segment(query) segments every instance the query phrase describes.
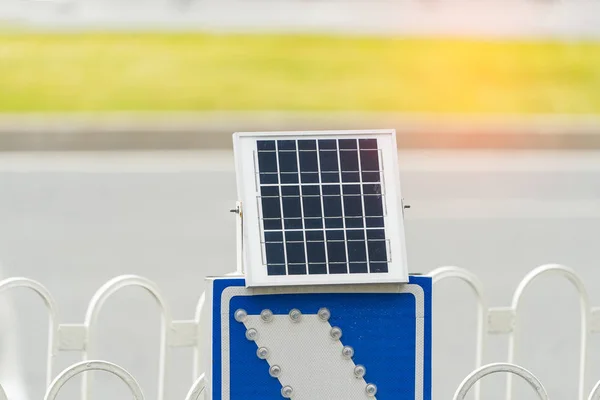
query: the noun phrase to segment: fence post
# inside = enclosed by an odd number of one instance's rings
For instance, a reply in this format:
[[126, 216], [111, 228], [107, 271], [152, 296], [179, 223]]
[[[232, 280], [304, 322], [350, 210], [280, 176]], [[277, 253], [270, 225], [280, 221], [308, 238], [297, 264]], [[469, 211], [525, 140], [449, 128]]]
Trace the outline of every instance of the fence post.
[[524, 379], [536, 392], [541, 400], [548, 400], [548, 396], [545, 389], [539, 380], [529, 371], [517, 365], [508, 363], [495, 363], [493, 364], [489, 364], [474, 371], [465, 378], [458, 388], [454, 395], [453, 400], [464, 400], [471, 387], [482, 378], [493, 373], [504, 372], [517, 375]]
[[203, 345], [202, 326], [202, 315], [205, 303], [205, 299], [206, 297], [205, 292], [203, 292], [196, 306], [195, 315], [194, 319], [198, 327], [197, 334], [197, 341], [194, 350], [193, 378], [193, 379], [197, 379], [199, 377], [202, 360], [202, 352], [201, 350]]

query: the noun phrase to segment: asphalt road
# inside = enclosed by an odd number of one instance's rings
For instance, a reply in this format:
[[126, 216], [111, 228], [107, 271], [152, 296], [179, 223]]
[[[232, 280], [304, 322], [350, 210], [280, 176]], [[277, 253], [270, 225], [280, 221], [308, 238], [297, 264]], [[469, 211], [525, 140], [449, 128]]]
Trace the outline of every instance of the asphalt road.
[[[82, 323], [90, 297], [106, 280], [121, 274], [138, 274], [156, 281], [170, 304], [175, 319], [191, 319], [207, 275], [221, 275], [235, 268], [235, 224], [229, 210], [237, 199], [231, 153], [182, 152], [178, 153], [50, 153], [38, 154], [0, 153], [0, 256], [6, 276], [26, 276], [44, 283], [55, 297], [63, 323]], [[520, 279], [535, 266], [546, 263], [562, 263], [574, 267], [585, 280], [593, 303], [600, 305], [600, 152], [542, 153], [425, 152], [400, 152], [403, 195], [412, 208], [406, 212], [407, 247], [411, 273], [425, 273], [441, 265], [458, 265], [474, 271], [485, 284], [490, 306], [507, 306]], [[538, 374], [553, 399], [574, 399], [577, 393], [578, 301], [570, 285], [555, 278], [536, 283], [523, 302], [521, 353], [517, 361]], [[99, 318], [98, 357], [126, 366], [138, 379], [150, 399], [156, 399], [156, 386], [159, 315], [152, 299], [140, 290], [128, 289], [111, 298]], [[436, 287], [434, 329], [434, 399], [448, 398], [474, 365], [474, 306], [464, 285], [445, 283]], [[42, 301], [22, 289], [10, 295], [18, 320], [19, 350], [31, 399], [41, 399], [44, 391], [44, 357], [47, 321]], [[172, 357], [168, 399], [183, 399], [191, 382], [191, 350], [177, 348]], [[114, 378], [98, 374], [95, 398], [129, 398]], [[503, 361], [506, 357], [506, 336], [491, 337], [484, 361]], [[502, 399], [501, 377], [487, 377], [483, 387], [486, 399]], [[600, 352], [595, 351], [590, 360], [587, 390], [600, 378]], [[61, 353], [57, 358], [57, 371], [78, 360], [78, 353]], [[60, 399], [76, 399], [78, 380], [68, 383]], [[517, 385], [521, 399], [535, 398], [522, 383]], [[600, 338], [592, 337], [590, 345], [597, 350]]]

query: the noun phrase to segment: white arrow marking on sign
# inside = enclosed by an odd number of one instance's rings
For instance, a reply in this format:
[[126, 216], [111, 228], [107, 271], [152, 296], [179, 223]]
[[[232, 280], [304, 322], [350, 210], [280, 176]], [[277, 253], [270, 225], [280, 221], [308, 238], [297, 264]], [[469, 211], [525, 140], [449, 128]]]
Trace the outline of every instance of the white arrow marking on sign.
[[[278, 378], [282, 386], [289, 386], [293, 388], [292, 400], [354, 400], [377, 399], [367, 395], [366, 390], [367, 383], [364, 378], [357, 378], [354, 373], [355, 364], [352, 359], [345, 358], [342, 353], [344, 345], [340, 340], [335, 340], [330, 334], [332, 327], [329, 322], [321, 320], [317, 314], [303, 314], [299, 322], [292, 321], [288, 315], [274, 315], [271, 321], [267, 322], [263, 321], [259, 315], [248, 315], [244, 322], [246, 329], [254, 328], [258, 333], [256, 340], [257, 349], [263, 347], [268, 349], [268, 356], [266, 360], [270, 366], [277, 365], [281, 368], [281, 373]], [[269, 373], [265, 365], [265, 373]]]

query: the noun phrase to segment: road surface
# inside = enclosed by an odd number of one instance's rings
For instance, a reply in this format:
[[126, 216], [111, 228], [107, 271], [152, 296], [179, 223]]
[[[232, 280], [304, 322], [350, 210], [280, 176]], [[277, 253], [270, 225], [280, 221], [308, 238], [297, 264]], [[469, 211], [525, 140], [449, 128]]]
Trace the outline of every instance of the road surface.
[[[235, 268], [235, 224], [231, 209], [237, 197], [231, 152], [198, 152], [148, 153], [0, 153], [0, 258], [8, 275], [29, 277], [44, 283], [56, 298], [62, 323], [81, 323], [92, 294], [107, 280], [121, 274], [138, 274], [156, 281], [168, 301], [175, 319], [191, 319], [207, 275], [221, 275]], [[508, 306], [514, 289], [523, 276], [537, 265], [558, 262], [574, 267], [586, 281], [593, 305], [600, 305], [600, 152], [484, 152], [412, 151], [400, 153], [403, 196], [412, 207], [406, 214], [407, 247], [411, 273], [425, 273], [441, 265], [458, 265], [476, 272], [485, 285], [491, 306]], [[532, 293], [524, 297], [522, 354], [517, 361], [538, 374], [553, 399], [575, 398], [577, 381], [578, 312], [576, 295], [567, 282], [551, 279], [536, 283]], [[156, 386], [159, 315], [155, 303], [141, 290], [128, 289], [111, 298], [99, 318], [98, 358], [108, 359], [126, 367], [138, 378], [149, 399], [156, 399]], [[436, 288], [434, 328], [434, 398], [448, 398], [474, 365], [474, 306], [464, 285], [445, 283]], [[10, 296], [17, 311], [22, 359], [32, 400], [43, 398], [47, 319], [42, 302], [30, 293], [19, 291]], [[168, 399], [183, 399], [191, 382], [191, 351], [179, 348], [173, 353]], [[129, 398], [114, 378], [97, 374], [95, 398]], [[506, 336], [492, 337], [485, 361], [505, 361]], [[492, 376], [483, 387], [487, 399], [502, 399], [501, 378]], [[600, 354], [597, 350], [590, 361], [587, 389], [600, 377]], [[78, 360], [78, 353], [61, 353], [57, 358], [57, 371]], [[67, 385], [61, 399], [77, 399], [78, 380]], [[518, 390], [527, 393], [528, 388], [518, 384]], [[596, 336], [590, 346], [600, 345]]]

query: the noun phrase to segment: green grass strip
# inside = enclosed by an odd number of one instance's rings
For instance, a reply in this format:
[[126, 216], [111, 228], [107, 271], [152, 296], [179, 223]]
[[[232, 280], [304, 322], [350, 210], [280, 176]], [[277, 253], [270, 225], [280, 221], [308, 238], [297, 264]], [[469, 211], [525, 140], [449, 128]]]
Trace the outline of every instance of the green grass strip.
[[33, 33], [0, 33], [0, 112], [126, 111], [130, 110], [161, 111], [219, 110], [378, 111], [467, 113], [600, 113], [600, 43], [587, 42], [521, 41], [493, 41], [306, 36], [296, 35], [250, 35], [86, 33], [81, 34]]

